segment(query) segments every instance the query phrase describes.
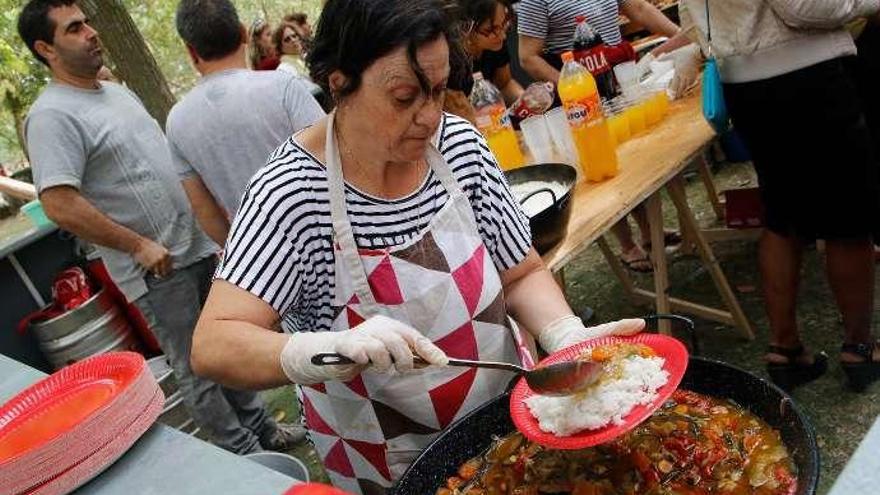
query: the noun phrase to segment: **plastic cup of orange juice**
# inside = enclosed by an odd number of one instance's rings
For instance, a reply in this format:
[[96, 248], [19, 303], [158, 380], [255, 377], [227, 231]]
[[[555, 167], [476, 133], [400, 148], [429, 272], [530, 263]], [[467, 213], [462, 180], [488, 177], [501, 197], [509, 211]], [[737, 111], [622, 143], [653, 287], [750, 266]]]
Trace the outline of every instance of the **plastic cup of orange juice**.
[[657, 124], [662, 120], [662, 110], [659, 106], [655, 94], [652, 92], [643, 96], [640, 104], [645, 108], [646, 123], [649, 127]]
[[615, 102], [606, 102], [605, 107], [606, 118], [608, 122], [609, 128], [617, 146], [631, 138], [631, 133], [628, 119], [625, 114], [625, 109]]
[[639, 100], [635, 100], [627, 99], [624, 114], [626, 116], [632, 136], [635, 136], [644, 132], [647, 128], [645, 109]]

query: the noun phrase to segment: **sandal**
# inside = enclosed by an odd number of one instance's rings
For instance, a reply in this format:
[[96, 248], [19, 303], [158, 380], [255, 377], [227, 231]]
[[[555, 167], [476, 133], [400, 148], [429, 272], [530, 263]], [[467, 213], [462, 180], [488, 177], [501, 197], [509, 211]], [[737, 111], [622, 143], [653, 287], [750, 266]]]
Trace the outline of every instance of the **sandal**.
[[862, 392], [874, 381], [880, 378], [880, 361], [873, 361], [873, 353], [876, 343], [861, 343], [857, 344], [843, 344], [840, 351], [855, 354], [863, 357], [866, 361], [850, 363], [846, 362], [841, 362], [841, 367], [847, 376], [850, 389], [856, 392]]
[[[664, 246], [668, 248], [669, 247], [674, 247], [679, 245], [684, 241], [680, 233], [676, 231], [671, 231], [669, 232], [664, 232]], [[651, 241], [646, 241], [642, 243], [643, 249], [647, 252], [651, 252], [651, 248], [652, 244]]]
[[796, 361], [805, 351], [803, 345], [799, 345], [795, 348], [786, 348], [770, 344], [767, 349], [769, 353], [781, 355], [788, 359], [788, 363], [767, 363], [767, 370], [772, 381], [779, 387], [788, 392], [795, 388], [818, 378], [826, 372], [828, 367], [828, 355], [824, 352], [818, 352], [814, 354], [814, 361], [810, 364], [804, 364]]
[[653, 264], [647, 254], [642, 255], [642, 256], [629, 260], [624, 259], [623, 256], [619, 256], [619, 261], [629, 270], [638, 273], [653, 273]]

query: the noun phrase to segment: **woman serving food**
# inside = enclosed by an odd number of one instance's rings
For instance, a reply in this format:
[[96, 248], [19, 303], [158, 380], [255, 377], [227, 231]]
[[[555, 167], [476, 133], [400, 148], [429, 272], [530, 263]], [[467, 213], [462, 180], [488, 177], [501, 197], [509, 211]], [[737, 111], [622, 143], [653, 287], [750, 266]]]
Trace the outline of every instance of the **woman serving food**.
[[[443, 367], [448, 357], [514, 362], [530, 359], [508, 313], [549, 353], [594, 336], [638, 333], [644, 326], [644, 320], [626, 320], [588, 329], [577, 319], [531, 244], [528, 223], [512, 197], [502, 173], [479, 133], [466, 121], [442, 112], [446, 82], [461, 69], [451, 22], [440, 0], [330, 0], [324, 9], [309, 57], [312, 79], [336, 99], [336, 111], [284, 142], [252, 180], [228, 238], [223, 260], [194, 335], [192, 359], [195, 371], [232, 387], [256, 389], [296, 383], [310, 437], [333, 482], [351, 493], [382, 493], [437, 434], [455, 420], [504, 391], [511, 375], [496, 371]], [[310, 358], [325, 351], [338, 353], [355, 361], [356, 365], [314, 366]], [[414, 353], [434, 366], [413, 370]]]

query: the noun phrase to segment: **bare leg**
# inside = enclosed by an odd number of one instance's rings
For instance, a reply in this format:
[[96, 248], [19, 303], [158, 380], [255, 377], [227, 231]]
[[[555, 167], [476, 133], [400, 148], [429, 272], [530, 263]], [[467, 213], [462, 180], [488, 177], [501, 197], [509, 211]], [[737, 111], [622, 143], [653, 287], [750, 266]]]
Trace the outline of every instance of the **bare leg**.
[[[649, 225], [647, 210], [644, 204], [639, 204], [631, 213], [632, 218], [636, 221], [639, 229], [640, 241], [640, 245], [645, 248], [650, 245], [651, 234], [650, 233], [650, 223]], [[668, 238], [670, 234], [676, 234], [677, 230], [664, 228], [664, 237], [666, 237], [668, 242], [669, 242]]]
[[630, 226], [625, 217], [611, 228], [621, 247], [620, 259], [630, 268], [637, 271], [649, 271], [653, 269], [653, 265], [642, 247], [634, 241]]
[[[799, 239], [780, 235], [769, 230], [765, 230], [760, 243], [759, 254], [767, 315], [770, 323], [771, 333], [770, 344], [791, 349], [801, 345], [796, 316], [796, 303], [800, 280], [800, 269], [802, 260], [803, 244]], [[772, 363], [786, 363], [788, 359], [778, 354], [768, 353], [765, 359]], [[809, 353], [805, 352], [802, 358], [809, 363]]]
[[[871, 332], [873, 309], [874, 283], [874, 250], [870, 238], [854, 240], [838, 240], [826, 242], [826, 264], [828, 280], [843, 318], [845, 334], [844, 342], [849, 344], [868, 343], [874, 342]], [[859, 362], [864, 360], [861, 356], [850, 353], [841, 353], [841, 360], [845, 362]], [[874, 360], [880, 360], [879, 350], [875, 349]]]
[[643, 203], [634, 209], [631, 214], [635, 220], [639, 228], [642, 244], [644, 245], [646, 241], [650, 241], [650, 224], [649, 226], [647, 211]]

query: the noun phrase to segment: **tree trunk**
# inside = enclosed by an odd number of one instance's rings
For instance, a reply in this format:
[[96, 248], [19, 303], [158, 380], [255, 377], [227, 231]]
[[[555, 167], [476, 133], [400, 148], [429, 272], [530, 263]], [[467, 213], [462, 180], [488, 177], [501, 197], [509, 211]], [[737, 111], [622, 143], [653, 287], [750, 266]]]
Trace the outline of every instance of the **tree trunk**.
[[99, 33], [105, 52], [114, 63], [116, 76], [126, 83], [133, 92], [139, 96], [147, 110], [164, 128], [166, 117], [175, 101], [165, 78], [136, 26], [120, 0], [82, 0], [77, 3], [90, 19], [92, 25]]
[[10, 113], [13, 118], [17, 141], [23, 154], [27, 159], [28, 155], [26, 144], [24, 130], [24, 121], [26, 109], [20, 97], [11, 91], [7, 90], [5, 97], [3, 101], [6, 108]]

